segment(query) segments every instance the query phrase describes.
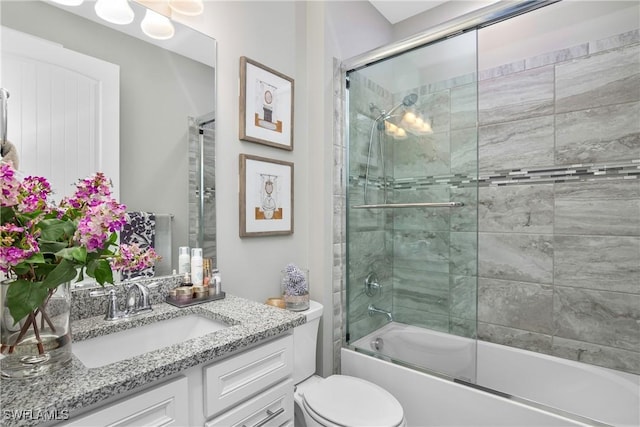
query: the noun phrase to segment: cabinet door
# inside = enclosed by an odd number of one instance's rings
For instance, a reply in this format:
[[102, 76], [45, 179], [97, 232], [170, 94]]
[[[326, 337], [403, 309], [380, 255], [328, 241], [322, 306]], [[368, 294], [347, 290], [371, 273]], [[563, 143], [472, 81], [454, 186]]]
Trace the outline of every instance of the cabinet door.
[[287, 425], [292, 425], [294, 411], [293, 390], [293, 381], [289, 379], [228, 411], [216, 418], [206, 423], [204, 427], [263, 427]]
[[144, 426], [189, 426], [188, 393], [188, 382], [186, 377], [180, 377], [148, 390], [129, 396], [122, 400], [99, 408], [86, 415], [75, 418], [61, 425], [77, 427], [102, 426], [116, 427], [133, 426], [137, 427]]
[[204, 368], [205, 412], [206, 419], [216, 415], [239, 403], [244, 401], [292, 375], [293, 369], [293, 337], [290, 335], [277, 339]]

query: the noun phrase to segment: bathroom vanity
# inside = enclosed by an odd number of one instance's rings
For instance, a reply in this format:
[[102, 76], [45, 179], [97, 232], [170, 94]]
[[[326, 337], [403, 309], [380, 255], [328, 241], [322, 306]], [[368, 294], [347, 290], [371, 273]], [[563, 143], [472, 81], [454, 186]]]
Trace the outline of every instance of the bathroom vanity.
[[[64, 426], [135, 425], [226, 426], [238, 423], [248, 425], [293, 424], [293, 328], [305, 322], [306, 316], [228, 295], [225, 299], [180, 309], [165, 303], [155, 304], [151, 313], [113, 322], [104, 321], [104, 315], [74, 321], [71, 326], [75, 342], [89, 341], [96, 350], [96, 357], [82, 355], [89, 368], [75, 355], [70, 365], [50, 375], [31, 380], [3, 380], [1, 394], [3, 425], [59, 425]], [[135, 329], [151, 328], [151, 332], [144, 332], [151, 342], [176, 332], [175, 320], [184, 317], [209, 319], [223, 325], [214, 331], [134, 356], [124, 348], [110, 348], [115, 355], [122, 354], [122, 358], [100, 357], [100, 346], [107, 342], [110, 347], [138, 346], [137, 342], [129, 341]], [[118, 340], [119, 333], [123, 336], [122, 341], [104, 341], [113, 337]]]

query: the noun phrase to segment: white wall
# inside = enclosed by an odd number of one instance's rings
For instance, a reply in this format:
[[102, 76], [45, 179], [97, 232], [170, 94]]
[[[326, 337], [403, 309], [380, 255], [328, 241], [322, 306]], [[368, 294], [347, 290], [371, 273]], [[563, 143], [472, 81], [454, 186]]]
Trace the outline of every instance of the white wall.
[[466, 14], [490, 5], [497, 2], [499, 0], [451, 0], [443, 4], [422, 13], [406, 19], [395, 24], [393, 28], [393, 40], [398, 41], [415, 35], [436, 26]]
[[[300, 9], [304, 10], [306, 4], [294, 2], [206, 1], [204, 14], [196, 18], [184, 19], [183, 22], [215, 38], [218, 42], [217, 50], [216, 183], [218, 264], [223, 278], [223, 288], [232, 294], [258, 301], [279, 295], [280, 271], [289, 261], [301, 266], [309, 266], [308, 246], [309, 198], [307, 189], [309, 180], [309, 149], [306, 126], [306, 54], [300, 38], [304, 41], [304, 20], [298, 17]], [[239, 59], [243, 55], [295, 79], [294, 151], [287, 151], [239, 140]], [[239, 153], [243, 153], [294, 162], [294, 234], [287, 236], [240, 238], [238, 213]]]
[[[480, 71], [522, 59], [578, 45], [587, 40], [603, 39], [638, 28], [640, 21], [640, 3], [636, 1], [609, 1], [605, 0], [580, 2], [568, 0], [557, 3], [482, 29], [478, 33], [478, 47], [479, 53], [478, 64]], [[509, 43], [503, 43], [506, 34], [509, 38]]]
[[[389, 42], [392, 28], [368, 2], [287, 2], [206, 1], [204, 14], [199, 17], [178, 20], [213, 37], [218, 41], [216, 175], [219, 267], [223, 276], [223, 287], [229, 292], [258, 302], [279, 294], [279, 271], [290, 261], [310, 268], [311, 297], [325, 306], [319, 349], [321, 355], [319, 372], [325, 376], [333, 372], [332, 347], [333, 311], [341, 307], [332, 286], [332, 251], [333, 105], [333, 57], [344, 59]], [[294, 151], [290, 152], [238, 140], [238, 77], [240, 56], [246, 56], [286, 74], [295, 80], [295, 96]], [[295, 230], [293, 236], [238, 238], [238, 156], [241, 152], [294, 162]]]

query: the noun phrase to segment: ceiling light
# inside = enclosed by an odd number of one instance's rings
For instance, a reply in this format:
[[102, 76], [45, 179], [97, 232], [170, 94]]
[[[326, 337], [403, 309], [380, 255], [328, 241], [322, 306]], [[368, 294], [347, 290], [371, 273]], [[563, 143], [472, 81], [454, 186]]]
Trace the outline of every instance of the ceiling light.
[[172, 38], [175, 32], [173, 25], [168, 18], [152, 10], [148, 9], [146, 12], [145, 16], [141, 23], [141, 28], [146, 35], [152, 38], [160, 40], [166, 40]]
[[129, 24], [134, 20], [134, 13], [129, 5], [127, 0], [98, 0], [95, 5], [96, 14], [101, 18], [108, 22], [121, 25]]
[[200, 15], [203, 11], [204, 7], [202, 0], [170, 0], [169, 5], [172, 10], [183, 15], [192, 16]]
[[84, 0], [50, 0], [56, 3], [61, 4], [67, 6], [78, 6], [83, 3]]

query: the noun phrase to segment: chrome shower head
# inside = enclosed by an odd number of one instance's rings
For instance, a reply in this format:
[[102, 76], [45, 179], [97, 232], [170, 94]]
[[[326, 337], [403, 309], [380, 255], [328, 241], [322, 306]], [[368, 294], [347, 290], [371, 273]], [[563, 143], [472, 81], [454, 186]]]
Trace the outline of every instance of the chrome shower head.
[[401, 107], [409, 107], [413, 105], [417, 102], [418, 96], [417, 94], [413, 93], [410, 94], [405, 96], [402, 101], [387, 112], [385, 113], [384, 118], [385, 120], [390, 117], [391, 117], [391, 114]]
[[403, 98], [402, 105], [405, 105], [403, 106], [407, 107], [414, 105], [417, 102], [418, 96], [417, 94], [413, 93], [411, 93]]

